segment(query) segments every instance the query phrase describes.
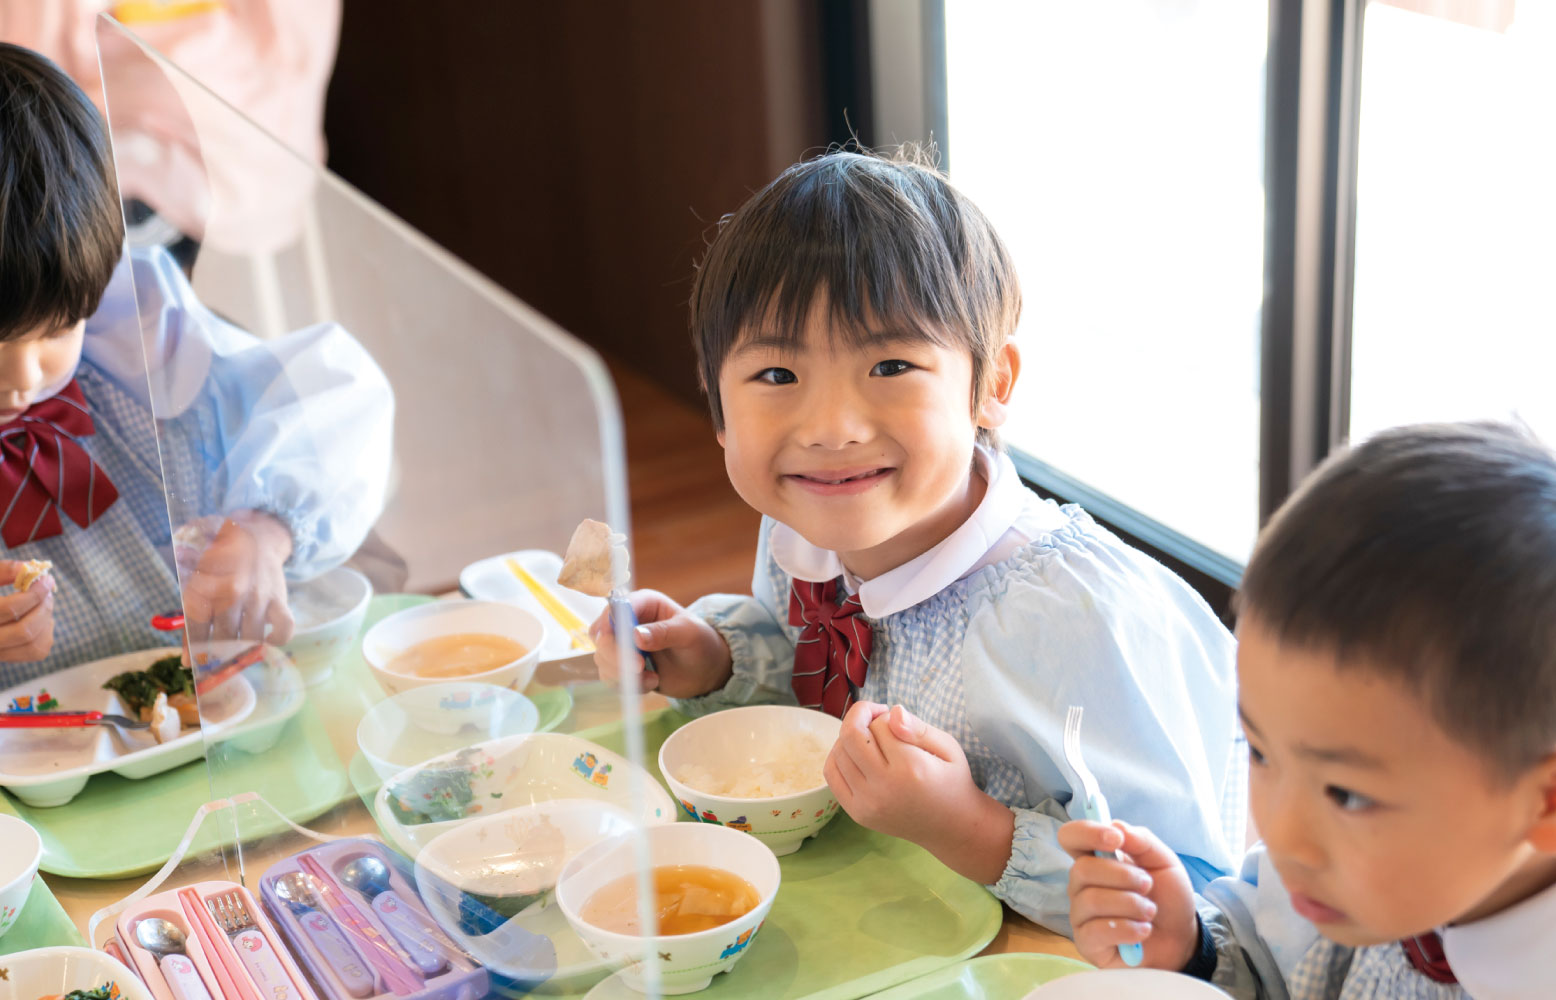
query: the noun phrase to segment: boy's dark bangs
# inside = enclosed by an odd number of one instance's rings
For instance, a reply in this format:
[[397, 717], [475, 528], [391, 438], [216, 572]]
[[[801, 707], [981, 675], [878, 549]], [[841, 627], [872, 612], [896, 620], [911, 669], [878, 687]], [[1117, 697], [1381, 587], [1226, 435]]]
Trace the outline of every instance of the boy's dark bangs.
[[864, 226], [843, 212], [838, 217], [791, 221], [794, 230], [777, 239], [748, 241], [740, 260], [729, 262], [728, 283], [717, 314], [705, 318], [732, 350], [743, 336], [755, 334], [798, 348], [818, 302], [824, 303], [832, 339], [859, 348], [888, 338], [930, 342], [945, 348], [960, 342], [956, 333], [969, 325], [959, 290], [946, 279], [957, 271], [945, 258], [945, 246], [883, 226]]
[[[29, 248], [27, 253], [14, 253], [10, 247], [0, 248], [0, 301], [5, 305], [0, 310], [0, 342], [10, 341], [38, 331], [51, 332], [69, 326], [93, 314], [99, 306], [106, 284], [99, 268], [88, 273], [80, 268], [62, 268], [37, 256], [37, 248]], [[111, 265], [106, 273], [111, 276]]]

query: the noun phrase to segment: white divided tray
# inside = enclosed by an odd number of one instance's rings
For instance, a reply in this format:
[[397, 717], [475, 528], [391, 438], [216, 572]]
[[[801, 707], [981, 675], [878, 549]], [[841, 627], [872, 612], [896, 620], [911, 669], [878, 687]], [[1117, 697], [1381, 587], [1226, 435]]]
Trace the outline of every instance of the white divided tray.
[[[268, 649], [264, 698], [260, 698], [246, 675], [235, 676], [199, 700], [204, 728], [185, 728], [177, 739], [158, 744], [148, 730], [129, 730], [106, 724], [75, 728], [0, 728], [0, 784], [31, 807], [61, 806], [78, 794], [92, 775], [109, 771], [134, 780], [148, 777], [203, 757], [207, 739], [234, 738], [241, 749], [257, 752], [278, 736], [280, 725], [302, 706], [302, 685], [295, 668], [280, 650]], [[118, 673], [144, 669], [157, 660], [177, 653], [177, 647], [159, 647], [93, 661], [41, 677], [0, 692], [0, 711], [10, 707], [13, 699], [27, 699], [36, 709], [46, 693], [58, 704], [54, 711], [101, 711], [108, 714], [130, 715], [116, 693], [101, 686]]]

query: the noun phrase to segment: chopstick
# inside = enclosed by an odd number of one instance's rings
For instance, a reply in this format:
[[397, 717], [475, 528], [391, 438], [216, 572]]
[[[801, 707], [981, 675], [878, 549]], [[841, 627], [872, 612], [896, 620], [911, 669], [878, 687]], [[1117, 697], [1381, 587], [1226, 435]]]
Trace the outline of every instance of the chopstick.
[[349, 939], [355, 943], [363, 956], [380, 974], [392, 992], [404, 996], [419, 992], [424, 986], [425, 978], [405, 962], [373, 924], [369, 922], [353, 904], [348, 901], [331, 876], [312, 855], [304, 853], [297, 856], [298, 867], [311, 876], [320, 900]]
[[571, 638], [571, 648], [583, 651], [594, 651], [595, 645], [588, 633], [588, 625], [565, 604], [548, 588], [531, 574], [515, 558], [507, 557], [505, 562], [509, 570], [532, 594], [549, 614], [567, 631]]
[[186, 917], [200, 943], [219, 986], [219, 991], [224, 1000], [261, 1000], [247, 980], [247, 973], [240, 968], [235, 970], [229, 965], [230, 943], [225, 951], [217, 944], [217, 938], [224, 936], [203, 905], [199, 895], [193, 887], [187, 887], [178, 891], [177, 896]]
[[212, 668], [195, 683], [196, 695], [204, 695], [223, 683], [231, 676], [264, 659], [264, 648], [262, 644], [250, 647]]

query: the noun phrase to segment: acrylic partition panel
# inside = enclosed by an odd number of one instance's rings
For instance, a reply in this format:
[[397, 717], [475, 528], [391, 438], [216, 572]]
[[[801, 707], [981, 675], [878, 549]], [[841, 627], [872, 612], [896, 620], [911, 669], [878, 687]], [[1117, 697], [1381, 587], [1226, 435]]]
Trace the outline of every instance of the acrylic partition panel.
[[170, 548], [194, 673], [211, 798], [242, 803], [209, 821], [193, 847], [217, 852], [326, 1000], [413, 994], [473, 1000], [485, 991], [580, 993], [617, 968], [654, 981], [658, 960], [635, 940], [608, 947], [573, 930], [577, 915], [557, 902], [562, 869], [590, 848], [635, 885], [646, 885], [647, 831], [675, 821], [675, 805], [644, 758], [637, 690], [600, 681], [586, 630], [606, 601], [558, 586], [561, 555], [582, 518], [600, 519], [630, 537], [621, 419], [607, 372], [596, 354], [327, 172], [283, 146], [137, 37], [106, 17], [98, 27], [103, 80], [122, 196], [150, 223], [131, 226], [128, 262], [166, 498]]

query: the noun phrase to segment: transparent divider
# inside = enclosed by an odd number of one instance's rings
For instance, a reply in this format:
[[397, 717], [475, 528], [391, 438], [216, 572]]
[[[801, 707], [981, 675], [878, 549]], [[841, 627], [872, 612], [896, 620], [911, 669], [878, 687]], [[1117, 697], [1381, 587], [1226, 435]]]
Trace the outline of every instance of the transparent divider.
[[[131, 246], [122, 277], [132, 283], [177, 584], [198, 704], [210, 798], [244, 803], [208, 819], [190, 847], [203, 875], [214, 866], [242, 889], [303, 975], [298, 990], [328, 1000], [421, 995], [473, 1000], [487, 992], [581, 994], [615, 971], [630, 988], [654, 991], [660, 956], [637, 937], [580, 932], [581, 911], [607, 884], [625, 879], [638, 893], [637, 920], [655, 927], [646, 892], [652, 833], [676, 820], [676, 807], [644, 754], [637, 689], [601, 682], [583, 630], [606, 602], [558, 586], [561, 555], [582, 518], [602, 520], [630, 537], [621, 417], [604, 364], [586, 347], [322, 169], [295, 155], [108, 18], [98, 27], [103, 80], [120, 179], [131, 178], [161, 155], [180, 165], [179, 193], [150, 206], [165, 223], [163, 245]], [[267, 985], [239, 962], [225, 981], [237, 1000], [257, 1000]], [[172, 807], [144, 822], [181, 831], [191, 818]], [[593, 888], [570, 899], [564, 869]]]

